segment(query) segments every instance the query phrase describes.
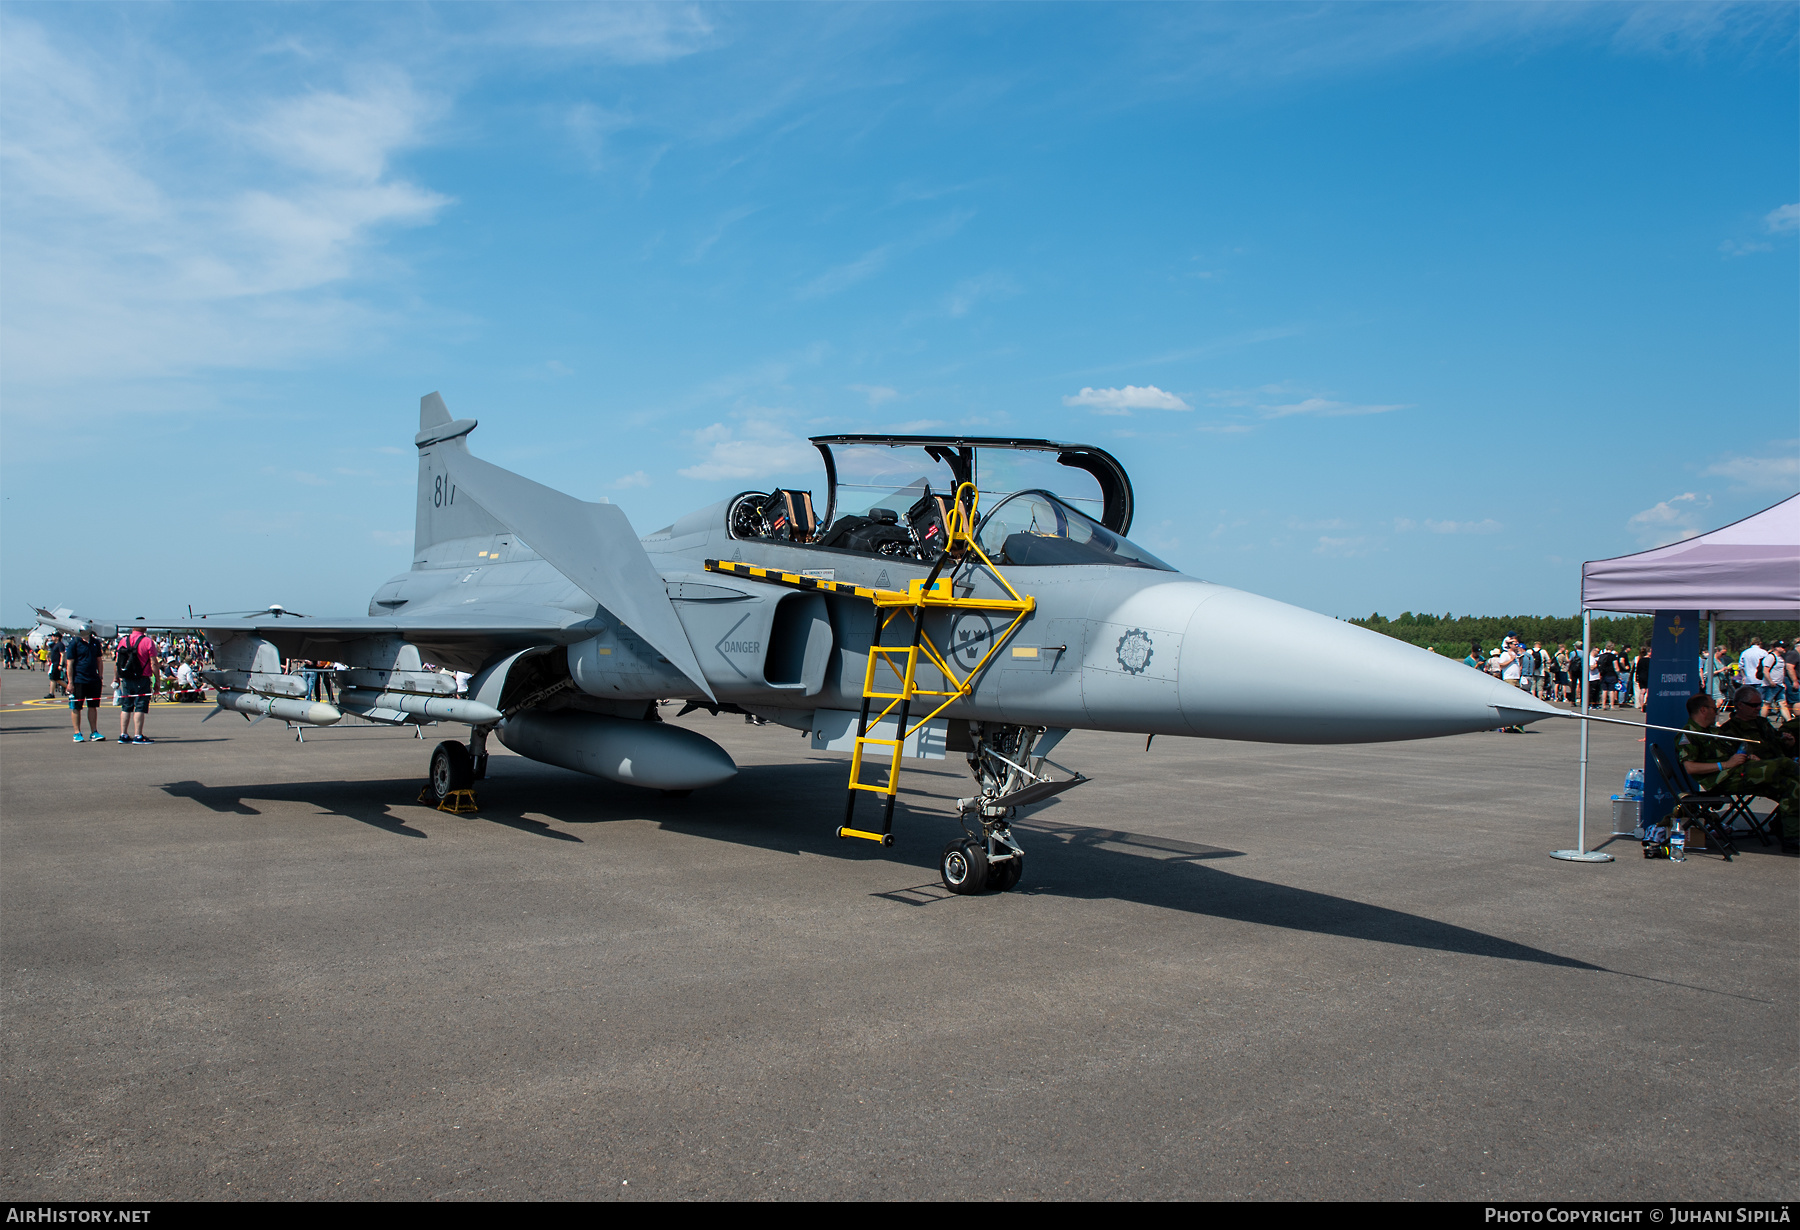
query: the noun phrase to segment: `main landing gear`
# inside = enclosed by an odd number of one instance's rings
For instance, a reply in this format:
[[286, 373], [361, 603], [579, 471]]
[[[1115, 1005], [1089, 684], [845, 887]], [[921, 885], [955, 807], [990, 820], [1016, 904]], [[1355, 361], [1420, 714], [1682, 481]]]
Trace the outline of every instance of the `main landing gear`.
[[947, 890], [960, 895], [974, 895], [989, 890], [1004, 892], [1015, 888], [1022, 878], [1024, 852], [1010, 831], [1010, 821], [1018, 807], [1040, 802], [1089, 779], [1077, 774], [1067, 781], [1056, 782], [1043, 775], [1044, 757], [1054, 745], [1056, 738], [1044, 740], [1035, 771], [1026, 767], [1046, 729], [1039, 727], [969, 723], [973, 747], [966, 759], [981, 791], [977, 796], [956, 801], [966, 835], [952, 840], [940, 856], [940, 877]]
[[474, 781], [485, 779], [488, 758], [486, 744], [489, 728], [474, 728], [467, 744], [455, 741], [445, 741], [438, 744], [432, 753], [426, 795], [431, 802], [441, 805], [456, 792], [472, 789]]

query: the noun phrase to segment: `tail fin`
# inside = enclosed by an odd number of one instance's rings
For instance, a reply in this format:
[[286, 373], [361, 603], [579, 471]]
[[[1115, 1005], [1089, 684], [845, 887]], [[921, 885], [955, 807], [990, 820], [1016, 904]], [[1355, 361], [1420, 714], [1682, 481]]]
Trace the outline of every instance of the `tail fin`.
[[434, 391], [422, 397], [420, 405], [420, 432], [448, 425], [452, 420], [446, 405], [438, 392]]
[[457, 501], [457, 487], [447, 470], [445, 454], [468, 453], [466, 437], [478, 425], [474, 419], [453, 420], [440, 394], [434, 391], [420, 399], [420, 430], [414, 441], [419, 451], [419, 475], [415, 532], [415, 566], [428, 561], [434, 564], [453, 563], [463, 555], [474, 558], [477, 548], [471, 545], [465, 553], [455, 545], [458, 540], [481, 540], [484, 550], [493, 536], [509, 533], [507, 528], [470, 500]]

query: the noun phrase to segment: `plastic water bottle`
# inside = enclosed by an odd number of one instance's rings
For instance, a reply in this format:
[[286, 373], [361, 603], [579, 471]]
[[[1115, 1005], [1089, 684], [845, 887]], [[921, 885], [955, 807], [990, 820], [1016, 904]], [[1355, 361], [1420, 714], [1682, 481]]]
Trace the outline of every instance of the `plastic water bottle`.
[[1641, 801], [1643, 797], [1644, 783], [1644, 772], [1640, 767], [1629, 771], [1625, 777], [1624, 788], [1624, 793], [1627, 798]]
[[1685, 861], [1685, 833], [1684, 826], [1676, 824], [1671, 826], [1669, 840], [1670, 860], [1675, 861]]

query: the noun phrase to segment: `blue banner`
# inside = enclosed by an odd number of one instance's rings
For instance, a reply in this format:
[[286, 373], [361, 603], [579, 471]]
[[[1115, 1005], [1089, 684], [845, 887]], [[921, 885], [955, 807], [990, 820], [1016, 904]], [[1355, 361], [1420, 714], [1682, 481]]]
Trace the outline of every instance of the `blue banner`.
[[[1658, 611], [1654, 613], [1646, 720], [1653, 725], [1680, 728], [1687, 724], [1686, 700], [1702, 689], [1698, 658], [1704, 650], [1704, 626], [1697, 611]], [[1647, 730], [1644, 765], [1645, 797], [1641, 812], [1645, 826], [1663, 823], [1674, 803], [1657, 770], [1649, 749], [1660, 745], [1671, 766], [1675, 766], [1678, 735], [1669, 730]]]

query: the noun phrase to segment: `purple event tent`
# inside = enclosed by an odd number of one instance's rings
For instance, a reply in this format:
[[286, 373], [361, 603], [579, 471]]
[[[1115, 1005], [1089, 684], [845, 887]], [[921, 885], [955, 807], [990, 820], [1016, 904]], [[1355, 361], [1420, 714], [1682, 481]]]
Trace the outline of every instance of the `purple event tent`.
[[[1708, 624], [1707, 646], [1709, 659], [1718, 620], [1800, 619], [1800, 494], [1770, 508], [1706, 534], [1634, 554], [1583, 564], [1581, 594], [1583, 629], [1581, 662], [1592, 662], [1591, 611], [1631, 613], [1696, 611]], [[1658, 789], [1649, 759], [1652, 745], [1668, 744], [1667, 753], [1674, 750], [1670, 732], [1685, 716], [1673, 706], [1693, 684], [1684, 664], [1680, 673], [1660, 673], [1661, 687], [1653, 681], [1646, 734], [1646, 779], [1649, 799], [1666, 807], [1671, 796]], [[1577, 843], [1573, 849], [1552, 852], [1554, 858], [1578, 862], [1612, 861], [1612, 855], [1585, 849], [1585, 822], [1589, 764], [1588, 689], [1583, 687]], [[1618, 830], [1612, 837], [1632, 835]]]
[[1652, 612], [1660, 610], [1699, 610], [1707, 617], [1723, 620], [1800, 619], [1800, 494], [1751, 516], [1697, 537], [1634, 554], [1583, 564], [1580, 602], [1583, 609], [1618, 612]]

